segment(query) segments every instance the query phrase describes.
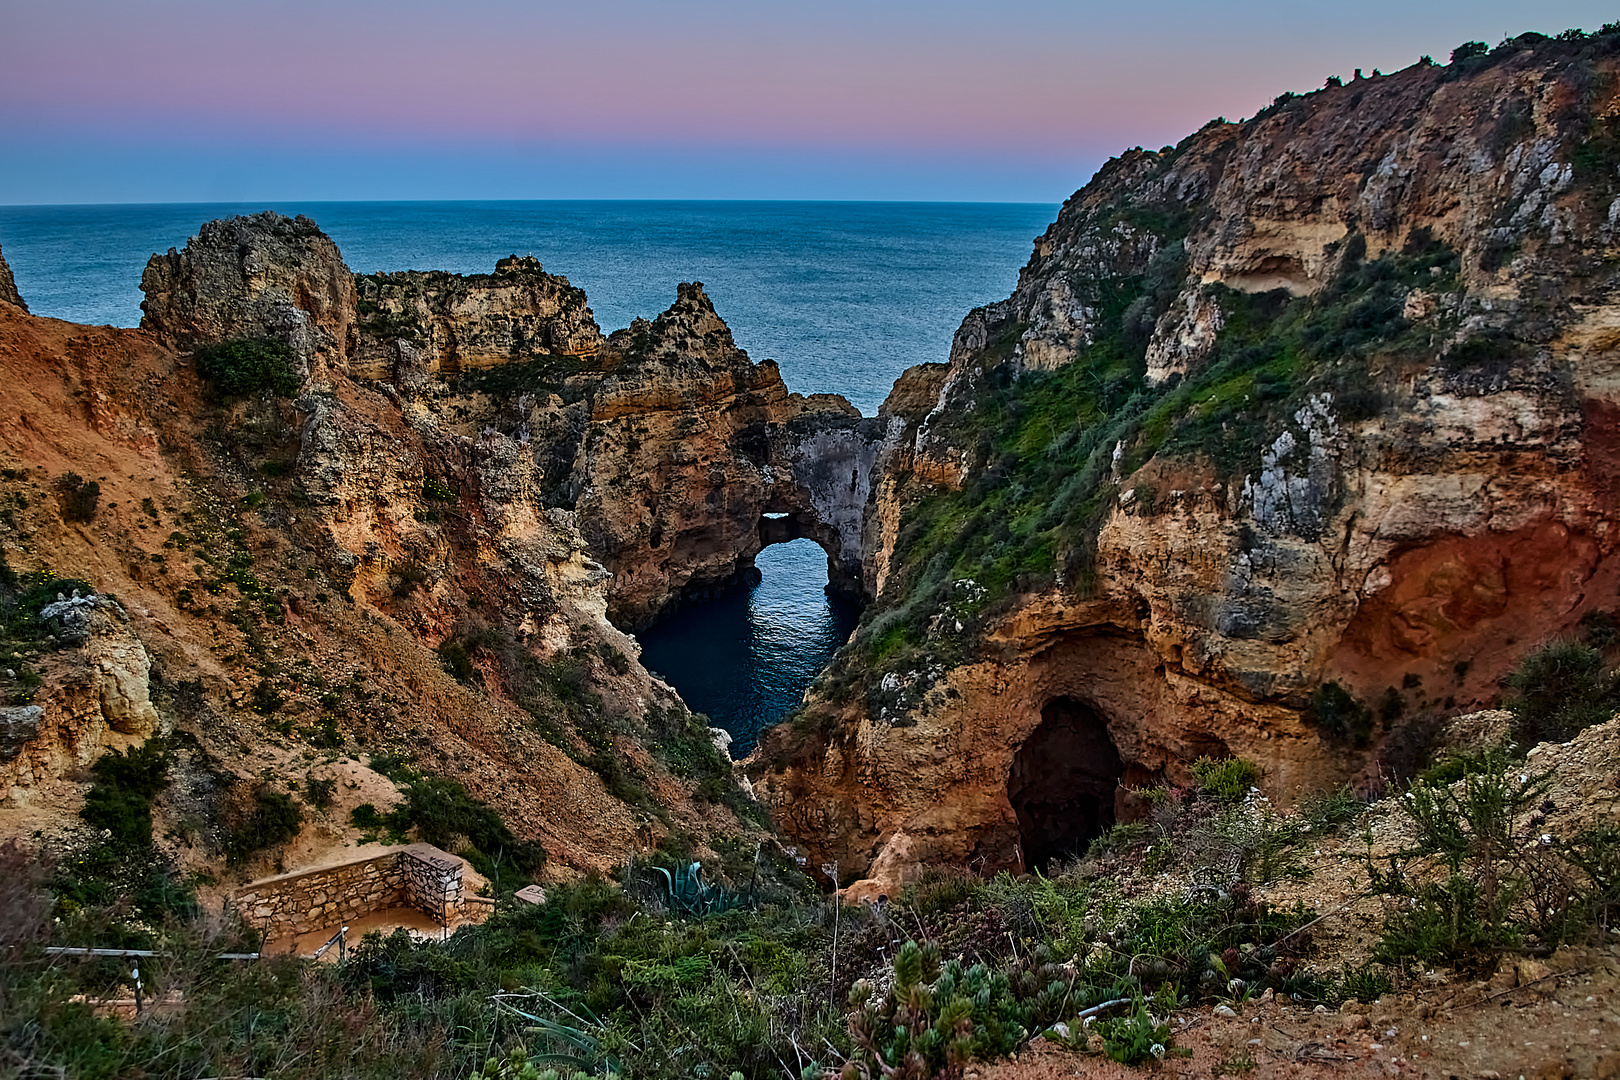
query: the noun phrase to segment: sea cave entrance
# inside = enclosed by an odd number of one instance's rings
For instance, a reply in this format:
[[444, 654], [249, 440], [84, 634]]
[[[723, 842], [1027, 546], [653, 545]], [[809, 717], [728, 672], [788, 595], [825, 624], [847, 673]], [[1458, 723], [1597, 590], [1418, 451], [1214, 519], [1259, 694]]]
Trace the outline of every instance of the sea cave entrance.
[[1054, 863], [1084, 853], [1091, 841], [1115, 823], [1115, 796], [1126, 769], [1109, 734], [1104, 717], [1087, 704], [1071, 697], [1058, 697], [1043, 707], [1041, 722], [1015, 755], [1008, 779], [1008, 796], [1018, 820], [1025, 869], [1047, 871]]
[[638, 635], [644, 665], [668, 679], [689, 706], [733, 734], [732, 753], [740, 758], [752, 749], [762, 729], [778, 721], [799, 703], [807, 686], [818, 676], [834, 652], [846, 642], [858, 619], [858, 608], [827, 592], [828, 555], [814, 540], [800, 538], [771, 543], [753, 560], [759, 574], [748, 587], [724, 593], [708, 601], [689, 604]]

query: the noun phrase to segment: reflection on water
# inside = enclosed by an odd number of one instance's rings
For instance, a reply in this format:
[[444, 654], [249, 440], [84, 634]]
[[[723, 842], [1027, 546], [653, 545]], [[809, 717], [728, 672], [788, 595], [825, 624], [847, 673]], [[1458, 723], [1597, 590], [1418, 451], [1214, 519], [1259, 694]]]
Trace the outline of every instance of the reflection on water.
[[643, 646], [642, 664], [669, 680], [693, 710], [704, 713], [733, 735], [732, 753], [741, 758], [754, 747], [760, 730], [776, 722], [801, 701], [804, 691], [854, 629], [858, 613], [853, 606], [825, 595], [826, 554], [811, 540], [768, 546], [755, 560], [763, 578], [759, 586], [683, 610], [637, 636]]

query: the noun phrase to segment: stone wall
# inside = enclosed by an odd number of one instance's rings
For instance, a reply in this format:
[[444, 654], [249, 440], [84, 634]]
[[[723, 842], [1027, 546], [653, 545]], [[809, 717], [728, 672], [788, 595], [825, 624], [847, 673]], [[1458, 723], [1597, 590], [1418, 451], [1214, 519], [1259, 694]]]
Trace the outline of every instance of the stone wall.
[[422, 911], [444, 926], [454, 922], [464, 909], [462, 881], [464, 863], [460, 860], [426, 844], [406, 848], [400, 853], [399, 865], [404, 879], [405, 903]]
[[239, 889], [235, 896], [236, 907], [250, 924], [272, 937], [327, 928], [386, 908], [408, 906], [422, 911], [444, 926], [455, 922], [464, 914], [467, 904], [462, 887], [464, 862], [428, 844], [412, 844], [366, 859], [262, 879]]

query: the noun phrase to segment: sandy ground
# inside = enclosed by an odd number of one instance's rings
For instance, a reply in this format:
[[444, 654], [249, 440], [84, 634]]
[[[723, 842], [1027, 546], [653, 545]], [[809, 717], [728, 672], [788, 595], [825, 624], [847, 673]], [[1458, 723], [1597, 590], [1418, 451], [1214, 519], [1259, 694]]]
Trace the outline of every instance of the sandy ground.
[[[377, 930], [386, 936], [401, 927], [417, 937], [440, 941], [447, 932], [426, 913], [411, 907], [393, 907], [370, 913], [357, 919], [304, 933], [273, 938], [266, 942], [262, 952], [266, 954], [296, 953], [301, 956], [312, 956], [338, 932], [341, 926], [347, 926], [346, 945], [350, 948], [357, 946], [364, 934]], [[334, 944], [320, 956], [323, 961], [338, 961], [339, 946]]]

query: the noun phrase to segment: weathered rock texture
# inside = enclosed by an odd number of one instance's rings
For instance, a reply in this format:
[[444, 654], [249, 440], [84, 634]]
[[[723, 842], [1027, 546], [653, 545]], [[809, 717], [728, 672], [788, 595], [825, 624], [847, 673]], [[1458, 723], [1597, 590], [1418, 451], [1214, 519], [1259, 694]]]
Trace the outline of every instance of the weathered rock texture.
[[13, 273], [2, 252], [0, 252], [0, 301], [14, 305], [27, 312], [27, 307], [17, 288]]
[[[1029, 837], [1008, 787], [1046, 804], [1074, 779], [1055, 763], [1043, 793], [1019, 752], [1044, 730], [1055, 702], [1088, 715], [1119, 756], [1112, 816], [1132, 813], [1129, 786], [1165, 778], [1183, 783], [1196, 756], [1239, 754], [1262, 764], [1267, 789], [1283, 797], [1400, 768], [1433, 716], [1498, 697], [1498, 680], [1527, 649], [1614, 605], [1620, 325], [1617, 42], [1613, 34], [1581, 42], [1523, 40], [1450, 68], [1424, 66], [1279, 102], [1245, 124], [1215, 123], [1163, 153], [1134, 151], [1108, 163], [1045, 232], [1010, 299], [970, 313], [957, 335], [948, 365], [907, 372], [883, 412], [905, 422], [875, 486], [866, 574], [879, 597], [851, 651], [804, 721], [769, 738], [752, 770], [755, 786], [813, 857], [868, 876], [860, 892], [889, 892], [928, 862], [1019, 868], [1022, 843], [1084, 845], [1085, 835]], [[1360, 704], [1340, 709], [1317, 689], [1332, 681]]]
[[[362, 279], [362, 304], [378, 305], [362, 333], [360, 356], [401, 358], [389, 378], [411, 400], [406, 414], [415, 425], [467, 440], [502, 456], [503, 484], [526, 483], [537, 505], [568, 517], [605, 570], [609, 617], [621, 628], [638, 629], [683, 603], [703, 599], [754, 580], [753, 559], [764, 545], [808, 536], [828, 551], [831, 585], [852, 596], [861, 596], [866, 507], [887, 424], [863, 419], [842, 397], [790, 395], [773, 361], [753, 362], [736, 344], [700, 283], [681, 284], [671, 309], [602, 339], [580, 292], [530, 260], [503, 260], [495, 275], [402, 274]], [[351, 484], [351, 470], [315, 472]], [[387, 362], [366, 362], [367, 372], [387, 373]]]
[[[264, 214], [207, 224], [183, 251], [153, 257], [143, 278], [145, 327], [179, 346], [267, 334], [289, 342], [307, 364], [326, 372], [301, 401], [299, 469], [314, 500], [328, 509], [345, 551], [371, 544], [398, 560], [418, 557], [367, 532], [383, 516], [391, 533], [411, 532], [404, 515], [417, 515], [425, 457], [412, 455], [409, 437], [392, 456], [375, 452], [403, 428], [452, 450], [433, 482], [494, 495], [517, 530], [528, 531], [541, 510], [582, 536], [607, 588], [608, 614], [621, 628], [639, 629], [675, 607], [754, 580], [753, 558], [765, 544], [809, 537], [828, 551], [830, 584], [851, 597], [863, 598], [867, 506], [879, 458], [893, 423], [863, 419], [842, 397], [790, 395], [773, 361], [754, 363], [736, 343], [699, 283], [682, 284], [670, 310], [603, 338], [582, 292], [529, 257], [502, 259], [490, 275], [411, 271], [350, 278], [335, 246], [310, 221]], [[394, 399], [369, 423], [333, 379], [343, 377], [386, 386]], [[476, 472], [482, 486], [463, 485]]]
[[71, 647], [52, 655], [49, 667], [51, 689], [36, 702], [0, 710], [0, 806], [26, 806], [67, 775], [80, 772], [108, 749], [123, 750], [142, 743], [165, 726], [150, 698], [150, 655], [128, 625], [128, 617], [116, 603], [101, 596], [64, 600], [47, 608], [41, 616], [60, 631], [58, 640]]
[[465, 276], [440, 272], [408, 271], [359, 277], [358, 311], [362, 342], [352, 369], [357, 377], [406, 381], [422, 372], [443, 376], [548, 355], [580, 357], [597, 354], [603, 340], [582, 290], [572, 287], [566, 278], [545, 273], [537, 259], [516, 256], [498, 261], [494, 274]]
[[290, 219], [267, 210], [257, 215], [208, 222], [182, 249], [151, 258], [142, 278], [142, 328], [181, 348], [233, 339], [271, 337], [290, 345], [306, 373], [318, 363], [342, 373], [355, 342], [356, 294], [354, 278], [343, 262], [337, 246], [303, 215]]
[[[752, 363], [732, 338], [700, 284], [681, 285], [675, 305], [650, 323], [639, 321], [609, 339], [618, 364], [585, 390], [578, 415], [584, 426], [568, 480], [583, 534], [613, 572], [610, 613], [623, 624], [639, 628], [675, 604], [756, 580], [753, 558], [767, 544], [808, 536], [827, 550], [832, 588], [859, 596], [864, 512], [883, 431], [880, 422], [866, 421], [841, 397], [789, 395], [774, 362]], [[530, 428], [561, 427], [553, 418], [538, 419]]]

